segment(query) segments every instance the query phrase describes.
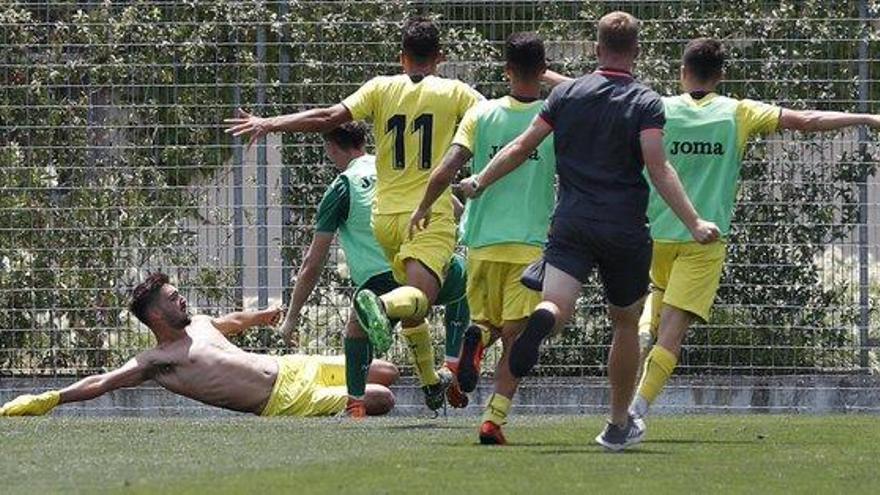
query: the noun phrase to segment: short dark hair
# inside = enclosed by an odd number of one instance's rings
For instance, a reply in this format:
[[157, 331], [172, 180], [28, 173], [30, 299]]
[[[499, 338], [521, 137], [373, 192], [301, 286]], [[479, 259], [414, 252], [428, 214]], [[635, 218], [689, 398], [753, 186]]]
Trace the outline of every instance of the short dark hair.
[[423, 62], [427, 61], [432, 57], [438, 54], [440, 49], [440, 36], [438, 28], [433, 20], [423, 17], [411, 17], [405, 22], [402, 33], [402, 47], [404, 53], [419, 62]]
[[597, 29], [597, 38], [599, 46], [612, 53], [620, 55], [632, 55], [636, 53], [638, 47], [639, 21], [635, 17], [628, 13], [620, 11], [616, 11], [605, 15], [599, 21]]
[[147, 314], [149, 309], [155, 301], [159, 294], [162, 287], [169, 282], [169, 278], [166, 274], [159, 272], [151, 274], [140, 284], [133, 289], [132, 294], [132, 298], [129, 309], [142, 323], [149, 325]]
[[682, 58], [682, 63], [692, 75], [702, 82], [710, 81], [721, 77], [726, 57], [726, 53], [722, 44], [719, 40], [712, 38], [702, 37], [691, 40], [686, 46]]
[[527, 79], [537, 79], [546, 67], [546, 58], [543, 40], [536, 33], [530, 32], [517, 32], [509, 36], [505, 45], [505, 55], [507, 63], [515, 74], [519, 77]]
[[323, 134], [323, 138], [327, 141], [332, 142], [345, 150], [361, 149], [366, 142], [367, 128], [363, 122], [353, 121], [343, 124], [328, 132]]

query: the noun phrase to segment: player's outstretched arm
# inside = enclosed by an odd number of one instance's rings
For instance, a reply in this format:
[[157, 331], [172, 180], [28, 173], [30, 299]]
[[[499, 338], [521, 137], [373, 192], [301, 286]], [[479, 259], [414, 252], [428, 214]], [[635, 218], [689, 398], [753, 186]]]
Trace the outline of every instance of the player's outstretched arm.
[[649, 178], [661, 196], [689, 230], [696, 241], [702, 244], [708, 244], [718, 239], [720, 231], [715, 224], [701, 219], [686, 194], [675, 170], [666, 160], [663, 144], [663, 135], [661, 129], [648, 129], [641, 132], [640, 139], [644, 162], [648, 171]]
[[211, 323], [222, 333], [227, 336], [236, 334], [255, 326], [267, 326], [274, 327], [280, 321], [282, 314], [282, 310], [278, 307], [255, 311], [234, 312], [217, 318], [212, 319]]
[[463, 194], [469, 198], [477, 197], [481, 192], [523, 164], [529, 156], [554, 129], [540, 116], [536, 116], [533, 120], [529, 128], [508, 144], [494, 157], [483, 171], [477, 176], [473, 176], [461, 181], [460, 188]]
[[301, 265], [297, 275], [287, 313], [281, 328], [284, 341], [287, 345], [291, 345], [294, 340], [300, 315], [303, 307], [316, 286], [329, 254], [334, 235], [326, 232], [316, 232]]
[[880, 116], [869, 114], [861, 114], [831, 111], [824, 111], [810, 110], [802, 111], [783, 109], [779, 117], [779, 128], [811, 132], [836, 130], [859, 125], [866, 125], [876, 129], [880, 127]]
[[253, 144], [258, 139], [272, 132], [328, 132], [341, 125], [352, 120], [351, 112], [343, 104], [337, 104], [331, 107], [319, 108], [291, 114], [265, 118], [250, 114], [241, 109], [237, 109], [235, 117], [223, 120], [228, 126], [225, 132], [234, 136], [250, 135], [249, 146]]
[[446, 153], [440, 165], [432, 173], [420, 204], [410, 217], [409, 234], [411, 239], [414, 232], [426, 228], [430, 221], [430, 210], [432, 206], [451, 183], [459, 171], [472, 157], [471, 151], [466, 147], [459, 144], [452, 144]]
[[554, 71], [548, 69], [543, 73], [540, 80], [552, 88], [562, 83], [567, 82], [573, 80], [573, 78], [560, 74]]
[[59, 391], [55, 390], [45, 392], [38, 395], [23, 395], [16, 398], [0, 407], [0, 416], [31, 416], [47, 414], [59, 404], [89, 400], [95, 398], [118, 388], [131, 387], [138, 385], [150, 377], [155, 366], [155, 360], [151, 351], [147, 351], [126, 362], [122, 367], [106, 373], [85, 378]]

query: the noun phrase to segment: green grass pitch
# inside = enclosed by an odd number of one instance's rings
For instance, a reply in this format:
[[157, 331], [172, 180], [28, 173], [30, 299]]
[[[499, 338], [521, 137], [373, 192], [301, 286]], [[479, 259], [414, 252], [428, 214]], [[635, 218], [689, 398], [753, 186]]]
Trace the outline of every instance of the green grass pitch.
[[501, 448], [476, 445], [476, 418], [384, 418], [352, 423], [334, 419], [242, 418], [185, 419], [1, 418], [0, 423], [0, 490], [4, 493], [106, 492], [123, 493], [445, 493], [645, 493], [880, 493], [880, 424], [877, 417], [863, 416], [696, 416], [651, 418], [646, 443], [624, 454], [607, 454], [591, 440], [603, 426], [601, 417], [515, 416], [505, 430], [512, 445]]

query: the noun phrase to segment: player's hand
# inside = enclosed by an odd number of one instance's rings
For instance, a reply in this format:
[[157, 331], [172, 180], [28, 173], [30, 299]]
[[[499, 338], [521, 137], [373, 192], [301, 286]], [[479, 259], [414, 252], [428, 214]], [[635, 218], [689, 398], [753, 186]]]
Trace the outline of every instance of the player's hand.
[[412, 239], [415, 233], [423, 230], [427, 228], [430, 222], [431, 210], [427, 209], [417, 208], [411, 215], [409, 226], [409, 239]]
[[718, 240], [720, 236], [720, 231], [715, 223], [698, 218], [695, 225], [690, 230], [691, 233], [696, 242], [703, 244], [709, 244]]
[[224, 123], [229, 125], [224, 132], [232, 135], [236, 137], [248, 134], [251, 136], [247, 147], [252, 146], [257, 140], [266, 135], [271, 131], [269, 123], [269, 119], [250, 114], [239, 107], [235, 112], [235, 117], [224, 119]]
[[259, 321], [261, 325], [265, 326], [274, 327], [280, 322], [283, 316], [283, 312], [282, 308], [278, 307], [274, 307], [262, 311], [260, 315]]
[[480, 185], [478, 180], [475, 176], [471, 176], [466, 178], [459, 182], [457, 188], [461, 193], [464, 197], [471, 199], [478, 197], [482, 191], [480, 189]]
[[50, 391], [37, 395], [26, 394], [18, 397], [0, 407], [0, 416], [37, 416], [46, 414], [59, 404], [60, 400], [60, 393], [57, 391]]

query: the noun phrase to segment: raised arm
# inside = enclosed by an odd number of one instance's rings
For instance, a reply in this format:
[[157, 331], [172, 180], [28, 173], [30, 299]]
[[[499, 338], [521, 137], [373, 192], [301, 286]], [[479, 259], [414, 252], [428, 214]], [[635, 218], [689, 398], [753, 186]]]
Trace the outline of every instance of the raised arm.
[[554, 129], [540, 116], [536, 116], [533, 120], [529, 128], [508, 144], [496, 155], [479, 175], [467, 178], [460, 183], [462, 193], [469, 198], [477, 197], [481, 192], [523, 164], [529, 156]]
[[719, 229], [714, 223], [705, 221], [700, 218], [686, 194], [675, 170], [666, 160], [663, 144], [663, 135], [661, 129], [646, 129], [640, 133], [640, 141], [645, 165], [648, 171], [649, 178], [663, 199], [689, 230], [696, 241], [702, 244], [708, 244], [718, 239]]
[[224, 123], [228, 125], [225, 132], [234, 136], [250, 135], [249, 147], [258, 139], [272, 132], [315, 132], [324, 133], [352, 120], [352, 115], [348, 108], [341, 103], [334, 106], [308, 110], [292, 114], [266, 118], [250, 114], [241, 109], [236, 110], [236, 117], [225, 119]]
[[572, 81], [572, 78], [565, 76], [554, 71], [548, 69], [543, 73], [540, 80], [552, 88], [564, 82]]
[[22, 395], [0, 407], [0, 416], [23, 416], [42, 415], [46, 414], [59, 404], [89, 400], [116, 389], [136, 386], [152, 376], [157, 361], [154, 355], [155, 351], [146, 351], [125, 363], [122, 367], [106, 373], [85, 378], [59, 391], [52, 390], [38, 395]]
[[287, 313], [281, 329], [285, 342], [290, 346], [296, 331], [301, 311], [306, 302], [316, 286], [328, 256], [332, 242], [335, 234], [324, 232], [316, 232], [301, 265], [297, 275]]
[[808, 110], [802, 111], [782, 109], [779, 118], [779, 128], [811, 132], [826, 131], [861, 125], [866, 125], [876, 129], [880, 127], [880, 116], [871, 114], [860, 114], [831, 111]]
[[421, 230], [427, 227], [430, 221], [430, 210], [432, 206], [454, 179], [456, 175], [472, 156], [471, 150], [459, 144], [453, 144], [447, 151], [439, 167], [434, 170], [431, 175], [420, 205], [411, 215], [409, 230], [410, 238], [416, 230]]
[[234, 312], [211, 320], [212, 324], [223, 334], [228, 336], [237, 334], [256, 326], [267, 326], [274, 327], [279, 321], [283, 311], [279, 308], [269, 308], [269, 309], [254, 311]]

